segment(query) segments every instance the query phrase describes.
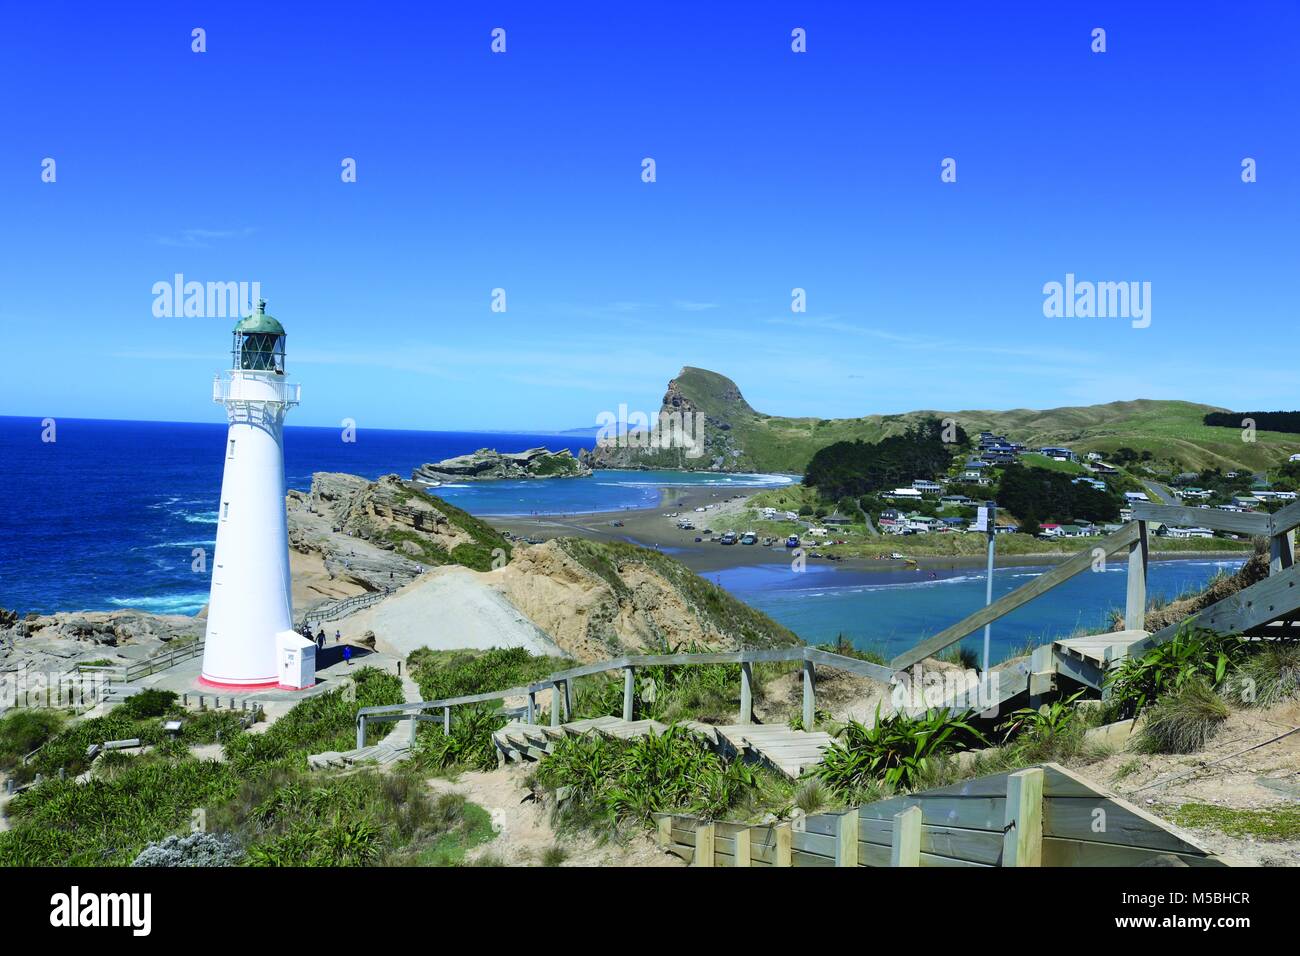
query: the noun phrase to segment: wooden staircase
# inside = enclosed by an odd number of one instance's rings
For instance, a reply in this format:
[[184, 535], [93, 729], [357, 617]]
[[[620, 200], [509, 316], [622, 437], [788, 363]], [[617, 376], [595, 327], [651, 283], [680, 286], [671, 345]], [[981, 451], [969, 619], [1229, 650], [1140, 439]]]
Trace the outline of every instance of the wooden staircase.
[[618, 717], [604, 716], [569, 722], [556, 726], [543, 725], [512, 721], [493, 734], [493, 742], [497, 749], [499, 764], [527, 760], [539, 760], [554, 750], [557, 741], [568, 736], [580, 736], [596, 733], [616, 739], [631, 739], [651, 733], [661, 734], [668, 729], [667, 725], [652, 720], [626, 721]]

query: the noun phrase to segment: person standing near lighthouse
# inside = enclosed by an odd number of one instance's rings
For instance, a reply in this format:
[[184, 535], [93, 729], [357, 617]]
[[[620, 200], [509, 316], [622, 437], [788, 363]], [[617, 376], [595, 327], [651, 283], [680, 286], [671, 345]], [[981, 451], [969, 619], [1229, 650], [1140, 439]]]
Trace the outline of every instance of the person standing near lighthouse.
[[285, 329], [266, 310], [262, 299], [254, 312], [234, 327], [231, 368], [214, 379], [212, 400], [224, 404], [229, 422], [212, 574], [201, 682], [211, 686], [242, 688], [274, 686], [278, 683], [277, 634], [292, 628], [293, 620], [285, 504], [283, 427], [286, 411], [299, 404], [300, 388], [285, 377]]

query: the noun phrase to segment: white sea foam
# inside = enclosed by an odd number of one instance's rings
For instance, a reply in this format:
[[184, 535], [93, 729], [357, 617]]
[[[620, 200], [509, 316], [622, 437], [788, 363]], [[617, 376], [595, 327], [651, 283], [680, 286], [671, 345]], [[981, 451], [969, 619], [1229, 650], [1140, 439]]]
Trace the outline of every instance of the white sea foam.
[[117, 607], [128, 608], [159, 614], [180, 614], [191, 615], [196, 613], [208, 602], [209, 594], [205, 591], [177, 595], [165, 596], [118, 598], [110, 598], [108, 603]]

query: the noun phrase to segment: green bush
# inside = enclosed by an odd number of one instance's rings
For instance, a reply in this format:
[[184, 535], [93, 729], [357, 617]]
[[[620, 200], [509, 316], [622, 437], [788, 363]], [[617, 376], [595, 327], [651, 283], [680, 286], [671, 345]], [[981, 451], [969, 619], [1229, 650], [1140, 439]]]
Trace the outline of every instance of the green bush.
[[1136, 751], [1148, 753], [1181, 754], [1196, 752], [1203, 749], [1230, 714], [1223, 701], [1204, 680], [1194, 680], [1186, 683], [1175, 692], [1161, 698], [1148, 711], [1134, 745]]
[[128, 698], [115, 709], [131, 718], [138, 720], [161, 717], [174, 706], [178, 698], [177, 693], [156, 689], [146, 689]]
[[1238, 636], [1226, 636], [1189, 624], [1179, 629], [1173, 639], [1150, 650], [1141, 656], [1124, 658], [1107, 672], [1105, 682], [1109, 692], [1109, 707], [1115, 719], [1135, 717], [1161, 697], [1179, 690], [1190, 682], [1201, 681], [1213, 689], [1220, 685], [1233, 665], [1244, 660], [1248, 648]]
[[536, 772], [537, 784], [559, 796], [558, 821], [571, 826], [595, 821], [613, 827], [630, 820], [648, 825], [653, 813], [669, 811], [691, 813], [715, 819], [739, 803], [756, 784], [756, 772], [741, 761], [726, 761], [689, 732], [673, 724], [662, 734], [650, 734], [627, 742], [593, 735], [560, 738], [553, 753], [541, 761]]
[[63, 725], [65, 718], [63, 712], [47, 709], [18, 709], [0, 718], [0, 770], [9, 771], [19, 766], [24, 757], [54, 737]]
[[432, 726], [425, 724], [418, 735], [415, 756], [417, 766], [427, 770], [442, 771], [454, 769], [491, 770], [497, 766], [496, 750], [491, 736], [506, 724], [506, 718], [490, 706], [464, 706], [452, 710], [451, 734], [445, 734], [441, 725]]
[[881, 716], [878, 706], [874, 726], [868, 727], [858, 721], [850, 721], [834, 744], [825, 752], [823, 761], [813, 772], [833, 790], [854, 800], [858, 794], [874, 794], [882, 784], [887, 788], [912, 790], [922, 785], [937, 768], [937, 757], [969, 747], [973, 743], [987, 743], [969, 722], [974, 712], [969, 710], [957, 716], [932, 708], [924, 716], [912, 717], [899, 713]]
[[491, 692], [531, 684], [552, 673], [573, 666], [573, 662], [562, 658], [533, 656], [525, 647], [490, 649], [483, 653], [465, 652], [449, 654], [420, 649], [410, 655], [408, 665], [411, 674], [418, 684], [423, 698], [431, 701]]
[[1227, 681], [1227, 694], [1235, 702], [1245, 706], [1268, 707], [1300, 696], [1300, 644], [1293, 642], [1268, 642], [1251, 649]]

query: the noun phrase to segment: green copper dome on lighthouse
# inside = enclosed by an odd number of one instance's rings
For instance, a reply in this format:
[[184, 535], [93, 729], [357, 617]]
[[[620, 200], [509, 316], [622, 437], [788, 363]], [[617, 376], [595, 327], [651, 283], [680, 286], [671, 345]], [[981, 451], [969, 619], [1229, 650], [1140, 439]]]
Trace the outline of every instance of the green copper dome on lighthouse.
[[265, 300], [259, 300], [256, 310], [238, 322], [233, 331], [237, 333], [262, 333], [276, 335], [286, 335], [285, 331], [282, 325], [272, 316], [265, 312]]

